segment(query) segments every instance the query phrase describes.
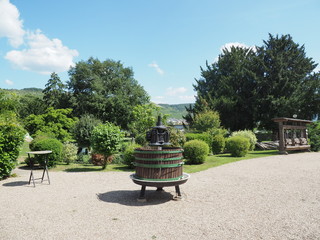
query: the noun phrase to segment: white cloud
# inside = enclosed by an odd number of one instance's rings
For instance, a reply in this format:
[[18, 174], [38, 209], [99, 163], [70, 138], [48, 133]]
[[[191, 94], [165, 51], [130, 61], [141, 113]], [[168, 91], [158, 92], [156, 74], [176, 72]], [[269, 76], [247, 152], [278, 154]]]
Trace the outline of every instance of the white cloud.
[[13, 85], [14, 84], [13, 81], [7, 79], [3, 82], [5, 82], [5, 84], [9, 85]]
[[0, 38], [5, 37], [9, 39], [9, 42], [11, 46], [15, 47], [19, 47], [23, 42], [23, 37], [25, 33], [23, 29], [23, 22], [20, 18], [20, 14], [16, 6], [10, 3], [9, 0], [0, 0]]
[[20, 51], [16, 50], [11, 51], [6, 54], [5, 58], [15, 65], [17, 67], [23, 70], [34, 71], [43, 74], [49, 74], [53, 72], [60, 72], [67, 71], [69, 67], [74, 65], [73, 58], [79, 55], [78, 51], [70, 49], [62, 44], [62, 41], [56, 38], [50, 39], [46, 36], [39, 30], [33, 32], [28, 32], [26, 37], [28, 48]]
[[175, 96], [186, 92], [187, 90], [187, 88], [183, 87], [176, 88], [170, 87], [166, 89], [166, 95], [169, 96]]
[[156, 62], [152, 62], [154, 63], [148, 64], [148, 66], [153, 68], [161, 75], [165, 74], [164, 73], [164, 72], [159, 66]]
[[231, 51], [231, 47], [249, 48], [250, 48], [254, 51], [256, 51], [256, 47], [254, 46], [248, 46], [242, 43], [234, 42], [230, 42], [232, 43], [227, 43], [222, 46], [221, 46], [220, 50], [222, 53], [224, 49], [229, 50], [227, 51]]
[[188, 96], [179, 96], [179, 99], [183, 101], [183, 102], [190, 103], [195, 102], [195, 96], [194, 95], [190, 95]]

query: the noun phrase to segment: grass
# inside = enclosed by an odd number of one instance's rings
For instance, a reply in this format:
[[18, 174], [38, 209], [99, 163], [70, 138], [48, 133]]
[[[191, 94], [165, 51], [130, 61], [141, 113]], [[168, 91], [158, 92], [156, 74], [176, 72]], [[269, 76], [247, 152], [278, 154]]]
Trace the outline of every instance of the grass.
[[[192, 165], [185, 164], [183, 167], [183, 171], [187, 173], [193, 173], [203, 171], [213, 167], [216, 167], [221, 165], [243, 160], [247, 160], [248, 159], [265, 157], [279, 154], [277, 150], [267, 150], [263, 151], [252, 151], [248, 153], [245, 157], [231, 157], [230, 154], [224, 154], [218, 155], [208, 156], [204, 164]], [[126, 165], [122, 164], [110, 164], [104, 169], [100, 166], [95, 166], [91, 164], [72, 163], [68, 165], [65, 163], [60, 163], [54, 168], [49, 169], [52, 171], [79, 172], [108, 172], [112, 171], [121, 172], [133, 172], [133, 169], [129, 169]], [[20, 166], [26, 166], [23, 162], [27, 157], [26, 152], [30, 151], [29, 147], [29, 143], [25, 142], [22, 147], [19, 157]]]
[[278, 155], [278, 150], [266, 150], [264, 151], [252, 151], [248, 153], [245, 157], [233, 157], [232, 158], [230, 154], [222, 154], [218, 155], [208, 156], [206, 160], [203, 164], [193, 165], [184, 165], [183, 170], [187, 173], [193, 173], [203, 171], [213, 167], [216, 167], [221, 165], [230, 163], [238, 161], [256, 158], [267, 157], [267, 156]]

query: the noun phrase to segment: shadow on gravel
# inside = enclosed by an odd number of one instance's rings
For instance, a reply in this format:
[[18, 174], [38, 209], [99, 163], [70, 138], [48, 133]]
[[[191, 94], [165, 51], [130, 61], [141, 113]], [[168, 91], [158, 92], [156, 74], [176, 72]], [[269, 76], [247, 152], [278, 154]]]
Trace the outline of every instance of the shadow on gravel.
[[173, 195], [171, 193], [163, 191], [150, 190], [146, 190], [145, 194], [146, 198], [146, 202], [138, 202], [137, 200], [139, 196], [140, 192], [140, 190], [120, 190], [118, 191], [112, 191], [104, 193], [97, 194], [97, 198], [101, 201], [112, 203], [115, 203], [128, 206], [141, 206], [156, 205], [165, 203], [172, 200], [173, 199]]
[[5, 183], [1, 186], [11, 187], [14, 187], [27, 185], [30, 183], [27, 181], [18, 181], [14, 182]]

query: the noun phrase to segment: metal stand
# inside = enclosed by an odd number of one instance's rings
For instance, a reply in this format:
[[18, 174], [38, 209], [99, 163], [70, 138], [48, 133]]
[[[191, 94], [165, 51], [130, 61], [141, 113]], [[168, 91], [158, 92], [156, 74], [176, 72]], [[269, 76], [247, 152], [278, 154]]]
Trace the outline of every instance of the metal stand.
[[141, 187], [139, 198], [137, 200], [140, 202], [146, 202], [145, 191], [147, 186], [152, 187], [157, 187], [157, 190], [155, 191], [163, 191], [163, 187], [175, 186], [176, 194], [173, 198], [173, 200], [181, 200], [182, 198], [182, 196], [180, 190], [180, 185], [186, 182], [190, 177], [190, 175], [185, 173], [184, 173], [182, 178], [180, 180], [170, 181], [151, 181], [141, 180], [135, 177], [135, 174], [132, 174], [130, 177], [133, 181], [135, 183], [142, 186]]

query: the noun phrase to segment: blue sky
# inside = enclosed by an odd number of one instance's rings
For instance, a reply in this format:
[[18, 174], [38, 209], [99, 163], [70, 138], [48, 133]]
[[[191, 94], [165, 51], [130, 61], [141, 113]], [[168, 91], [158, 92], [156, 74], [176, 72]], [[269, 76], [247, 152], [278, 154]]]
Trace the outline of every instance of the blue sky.
[[261, 46], [270, 33], [274, 35], [290, 34], [295, 42], [305, 46], [307, 56], [312, 58], [316, 63], [320, 63], [320, 13], [320, 0], [270, 0], [266, 1], [252, 0], [218, 0], [81, 0], [54, 1], [34, 0], [0, 0], [0, 88], [11, 89], [18, 89], [31, 87], [44, 88], [52, 72], [57, 72], [63, 82], [68, 80], [67, 70], [77, 62], [93, 57], [103, 61], [107, 59], [119, 60], [127, 67], [132, 67], [135, 77], [148, 93], [153, 102], [174, 104], [194, 102], [193, 85], [200, 76], [200, 66], [205, 66], [206, 61], [213, 63], [220, 53], [222, 48], [230, 45]]

